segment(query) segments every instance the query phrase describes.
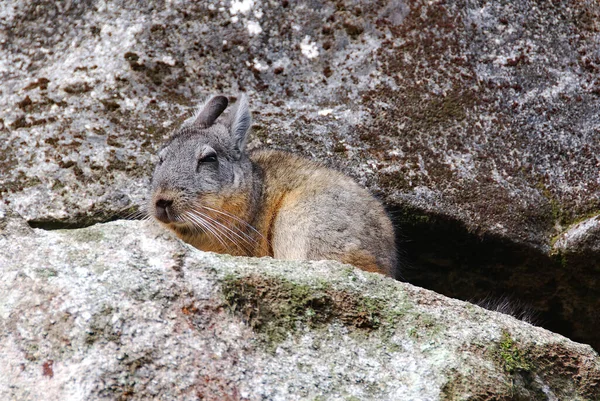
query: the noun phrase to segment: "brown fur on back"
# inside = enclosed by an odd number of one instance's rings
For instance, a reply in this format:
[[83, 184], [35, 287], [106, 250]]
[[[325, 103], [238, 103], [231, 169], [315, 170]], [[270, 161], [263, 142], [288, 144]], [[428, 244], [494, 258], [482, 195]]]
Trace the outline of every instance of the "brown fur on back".
[[[263, 198], [263, 206], [253, 222], [271, 242], [269, 256], [294, 259], [298, 252], [303, 254], [306, 259], [330, 258], [354, 265], [366, 271], [377, 272], [392, 276], [396, 261], [393, 227], [381, 204], [365, 190], [357, 185], [352, 179], [334, 170], [324, 167], [318, 163], [283, 152], [273, 151], [259, 151], [252, 154], [251, 159], [264, 173]], [[344, 241], [328, 244], [322, 240], [332, 225], [331, 218], [336, 217], [333, 208], [342, 209], [347, 206], [362, 215], [372, 215], [376, 218], [369, 221], [346, 221], [348, 226], [346, 230], [351, 237]], [[284, 241], [279, 242], [283, 247], [273, 249], [273, 240], [287, 233], [295, 239], [297, 244], [302, 236], [320, 240], [319, 251], [311, 250], [310, 244], [303, 249], [285, 249], [285, 247], [294, 248], [295, 244]], [[353, 203], [333, 202], [329, 203], [326, 195], [334, 195], [346, 192], [352, 193]], [[367, 236], [357, 238], [356, 233], [361, 233], [363, 226], [374, 225], [374, 229], [379, 232], [370, 245]], [[292, 216], [293, 225], [286, 226], [287, 219], [277, 219], [282, 212]], [[307, 226], [308, 230], [295, 229], [299, 225]], [[343, 213], [343, 220], [350, 218], [350, 214]], [[317, 214], [311, 217], [311, 212]]]

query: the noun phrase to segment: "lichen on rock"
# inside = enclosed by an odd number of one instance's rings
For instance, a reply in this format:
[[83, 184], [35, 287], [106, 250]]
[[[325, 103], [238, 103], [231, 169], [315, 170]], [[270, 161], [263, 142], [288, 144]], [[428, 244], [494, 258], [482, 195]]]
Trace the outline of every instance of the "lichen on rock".
[[[89, 3], [44, 1], [0, 3], [0, 203], [10, 205], [35, 228], [72, 229], [131, 215], [144, 203], [156, 149], [208, 94], [218, 93], [249, 93], [255, 126], [249, 147], [287, 150], [341, 169], [369, 188], [390, 208], [399, 232], [403, 279], [453, 297], [467, 299], [514, 294], [537, 311], [548, 328], [599, 348], [597, 311], [600, 307], [598, 234], [594, 219], [600, 209], [599, 127], [600, 3], [594, 0], [544, 2], [536, 1], [358, 1], [268, 2], [264, 0], [215, 2], [207, 1]], [[418, 338], [419, 329], [409, 328]]]
[[600, 396], [600, 357], [588, 346], [574, 343], [560, 336], [509, 317], [375, 274], [330, 261], [279, 261], [268, 258], [241, 258], [200, 252], [179, 242], [166, 232], [147, 222], [121, 221], [68, 230], [24, 230], [18, 215], [3, 212], [0, 222], [0, 265], [2, 269], [0, 284], [0, 350], [4, 362], [0, 367], [0, 395], [6, 399], [48, 398], [81, 400], [162, 398], [167, 399], [319, 399], [463, 399], [485, 396], [501, 399], [559, 399], [592, 400]]

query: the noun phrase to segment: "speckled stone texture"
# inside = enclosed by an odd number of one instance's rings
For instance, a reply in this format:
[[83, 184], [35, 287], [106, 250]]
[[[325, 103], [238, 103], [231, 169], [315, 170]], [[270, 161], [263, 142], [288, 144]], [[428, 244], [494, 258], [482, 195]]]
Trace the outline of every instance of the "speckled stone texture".
[[7, 400], [227, 400], [456, 400], [479, 399], [518, 400], [597, 400], [600, 396], [600, 356], [590, 348], [521, 321], [425, 290], [334, 262], [291, 262], [214, 255], [191, 249], [149, 222], [113, 222], [82, 229], [49, 231], [32, 229], [17, 216], [2, 210], [0, 217], [0, 398]]
[[[37, 227], [78, 227], [124, 215], [143, 202], [155, 151], [163, 140], [192, 110], [207, 94], [249, 92], [254, 123], [250, 148], [271, 147], [317, 159], [344, 170], [373, 191], [396, 213], [398, 224], [407, 234], [402, 245], [415, 260], [404, 268], [405, 279], [463, 299], [515, 293], [542, 314], [546, 326], [600, 349], [598, 311], [600, 307], [600, 260], [596, 219], [600, 211], [600, 4], [595, 0], [509, 0], [264, 1], [64, 1], [0, 1], [0, 198]], [[446, 232], [433, 224], [432, 216], [452, 225]]]
[[253, 146], [271, 145], [322, 159], [330, 159], [383, 195], [388, 204], [407, 204], [459, 218], [473, 228], [492, 232], [548, 249], [551, 237], [571, 222], [598, 209], [600, 110], [600, 32], [599, 5], [594, 1], [488, 1], [272, 2], [247, 0], [230, 2], [91, 2], [5, 2], [0, 6], [2, 55], [0, 63], [2, 124], [2, 197], [28, 219], [76, 221], [84, 216], [111, 214], [142, 198], [151, 162], [151, 153], [182, 117], [208, 93], [249, 91], [256, 123]]

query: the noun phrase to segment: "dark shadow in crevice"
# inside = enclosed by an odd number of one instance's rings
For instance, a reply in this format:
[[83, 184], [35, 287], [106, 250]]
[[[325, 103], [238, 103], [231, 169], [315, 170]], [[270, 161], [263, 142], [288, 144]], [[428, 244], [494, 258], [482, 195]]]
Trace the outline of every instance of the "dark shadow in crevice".
[[598, 302], [589, 300], [600, 300], [600, 288], [592, 284], [600, 281], [600, 270], [590, 264], [590, 259], [577, 262], [575, 258], [552, 257], [533, 247], [512, 242], [507, 239], [492, 235], [480, 235], [469, 231], [462, 222], [444, 216], [427, 214], [421, 211], [397, 207], [387, 207], [397, 232], [399, 255], [401, 263], [399, 279], [434, 291], [447, 296], [471, 302], [485, 300], [511, 300], [537, 317], [533, 323], [577, 341], [592, 345], [596, 350], [600, 350], [600, 322], [597, 317]]
[[136, 209], [132, 209], [122, 212], [106, 212], [89, 215], [80, 215], [70, 216], [63, 220], [52, 220], [48, 219], [32, 220], [26, 221], [30, 227], [46, 230], [56, 230], [77, 229], [89, 227], [101, 223], [105, 223], [118, 220], [138, 220], [142, 219], [137, 212]]

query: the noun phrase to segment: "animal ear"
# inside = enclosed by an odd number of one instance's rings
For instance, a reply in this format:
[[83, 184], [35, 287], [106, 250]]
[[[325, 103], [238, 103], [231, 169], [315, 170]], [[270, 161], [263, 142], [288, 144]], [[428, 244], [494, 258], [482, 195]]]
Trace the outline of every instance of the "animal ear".
[[241, 95], [235, 104], [230, 116], [230, 131], [236, 145], [236, 149], [240, 154], [244, 151], [251, 122], [251, 117], [248, 105], [248, 100], [246, 94], [241, 94]]
[[186, 125], [203, 128], [207, 128], [211, 126], [220, 115], [221, 115], [228, 105], [228, 101], [227, 97], [220, 95], [209, 97], [209, 99], [198, 110], [195, 116], [191, 120], [193, 122], [186, 122]]

